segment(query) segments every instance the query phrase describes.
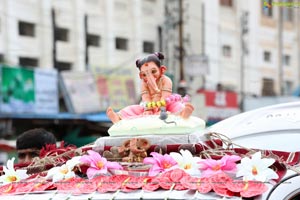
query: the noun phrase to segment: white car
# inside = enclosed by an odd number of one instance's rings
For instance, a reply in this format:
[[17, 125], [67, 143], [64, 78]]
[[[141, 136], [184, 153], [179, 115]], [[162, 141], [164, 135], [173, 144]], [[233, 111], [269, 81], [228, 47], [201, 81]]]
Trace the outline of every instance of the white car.
[[219, 122], [205, 130], [208, 132], [215, 132], [224, 134], [234, 142], [240, 145], [251, 148], [268, 149], [286, 151], [300, 151], [300, 146], [298, 141], [300, 141], [300, 102], [295, 102], [291, 103], [287, 103], [274, 105], [257, 109], [236, 115]]
[[[257, 109], [236, 115], [215, 124], [205, 130], [204, 135], [199, 136], [199, 141], [203, 141], [207, 139], [208, 133], [221, 133], [230, 139], [233, 144], [237, 144], [247, 148], [282, 151], [289, 152], [300, 152], [300, 102], [295, 102], [291, 103], [287, 103], [270, 106]], [[285, 176], [280, 182], [270, 189], [271, 190], [257, 199], [263, 200], [293, 200], [300, 199], [300, 176], [295, 172], [289, 169]], [[299, 165], [295, 168], [300, 170]]]

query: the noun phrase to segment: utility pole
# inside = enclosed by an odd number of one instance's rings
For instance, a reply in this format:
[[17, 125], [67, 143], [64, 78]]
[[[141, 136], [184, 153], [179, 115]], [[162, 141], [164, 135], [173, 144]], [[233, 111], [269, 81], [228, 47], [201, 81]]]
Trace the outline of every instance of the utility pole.
[[57, 51], [56, 48], [57, 50], [56, 42], [57, 38], [56, 36], [57, 32], [56, 23], [55, 11], [56, 10], [52, 9], [51, 14], [52, 20], [53, 36], [53, 45], [52, 49], [53, 47], [52, 54], [52, 60], [54, 68], [56, 68], [57, 61], [57, 57], [56, 59], [57, 56], [56, 53], [57, 55]]
[[297, 25], [298, 41], [298, 87], [300, 84], [300, 13], [298, 10], [297, 15], [298, 13], [297, 20]]
[[179, 56], [180, 72], [180, 81], [183, 80], [184, 80], [184, 66], [183, 59], [184, 61], [183, 56], [184, 58], [183, 51], [183, 0], [179, 0]]
[[284, 77], [283, 68], [283, 59], [282, 61], [283, 53], [283, 27], [282, 29], [283, 23], [283, 11], [283, 7], [279, 6], [279, 13], [278, 30], [278, 80], [280, 95], [283, 96], [284, 94], [284, 80], [283, 75]]
[[243, 112], [244, 110], [244, 104], [245, 94], [244, 81], [245, 75], [244, 77], [245, 72], [244, 59], [244, 57], [247, 51], [247, 48], [245, 42], [244, 37], [248, 32], [248, 15], [249, 15], [247, 11], [243, 11], [242, 14], [240, 24], [241, 22], [241, 32], [240, 36], [241, 44], [241, 59], [240, 78], [240, 93], [241, 97], [240, 102], [240, 111]]
[[[202, 27], [201, 30], [201, 43], [202, 41], [201, 48], [202, 48], [201, 53], [203, 57], [206, 56], [205, 37], [206, 37], [205, 32], [205, 6], [204, 2], [202, 2], [201, 7], [201, 24], [202, 22], [201, 27]], [[206, 77], [203, 73], [201, 76], [202, 76], [202, 89], [205, 89], [206, 81]]]
[[87, 72], [89, 69], [89, 57], [88, 50], [89, 46], [88, 35], [88, 17], [85, 13], [84, 20], [84, 24], [85, 40], [85, 66]]
[[205, 55], [206, 54], [205, 47], [205, 6], [203, 2], [202, 1], [201, 8], [201, 21], [202, 25], [200, 26], [202, 26], [201, 33], [201, 51], [202, 55]]
[[163, 50], [163, 40], [162, 27], [160, 26], [158, 26], [158, 30], [157, 28], [158, 32], [158, 36], [159, 44], [159, 51], [162, 52]]

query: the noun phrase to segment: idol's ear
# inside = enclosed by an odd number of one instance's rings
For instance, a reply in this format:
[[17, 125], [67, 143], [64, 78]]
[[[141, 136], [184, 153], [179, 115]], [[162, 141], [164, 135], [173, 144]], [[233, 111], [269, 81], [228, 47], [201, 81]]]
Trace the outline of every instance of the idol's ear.
[[167, 67], [163, 65], [161, 65], [160, 70], [161, 70], [161, 74], [164, 74], [167, 69]]
[[143, 76], [141, 72], [139, 74], [140, 79], [143, 79]]

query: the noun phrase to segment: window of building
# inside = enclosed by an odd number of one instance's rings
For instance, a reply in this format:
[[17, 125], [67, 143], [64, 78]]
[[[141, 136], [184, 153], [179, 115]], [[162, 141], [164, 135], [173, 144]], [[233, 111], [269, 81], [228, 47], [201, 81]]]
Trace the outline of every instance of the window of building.
[[222, 55], [225, 57], [231, 57], [232, 52], [231, 51], [231, 47], [228, 45], [223, 45], [222, 50]]
[[24, 57], [19, 57], [19, 65], [25, 67], [36, 67], [40, 64], [39, 63], [38, 59], [34, 58]]
[[290, 55], [284, 55], [283, 58], [283, 65], [286, 66], [290, 66], [291, 62], [291, 58]]
[[266, 62], [271, 62], [271, 53], [268, 51], [264, 51], [263, 54], [263, 60]]
[[35, 24], [27, 22], [21, 21], [19, 21], [19, 35], [26, 36], [34, 37], [35, 35]]
[[63, 62], [57, 61], [55, 65], [55, 67], [59, 72], [62, 71], [71, 70], [72, 68], [72, 63], [67, 62]]
[[233, 0], [220, 0], [220, 4], [223, 6], [225, 6], [232, 7], [233, 5]]
[[100, 2], [97, 0], [87, 0], [87, 3], [92, 4], [98, 4]]
[[291, 81], [284, 81], [284, 95], [292, 95], [293, 91], [293, 82]]
[[269, 78], [263, 78], [262, 94], [262, 96], [274, 96], [276, 95], [274, 91], [274, 80]]
[[154, 43], [153, 42], [145, 41], [143, 43], [143, 52], [146, 53], [153, 53], [154, 51]]
[[56, 41], [69, 41], [69, 30], [65, 28], [56, 27], [55, 38]]
[[121, 50], [128, 50], [128, 40], [124, 38], [116, 38], [116, 49]]
[[284, 21], [293, 22], [293, 9], [287, 8], [286, 7], [283, 11], [283, 19]]
[[91, 34], [87, 34], [87, 39], [86, 37], [87, 43], [88, 46], [92, 46], [99, 47], [100, 45], [100, 36]]
[[[292, 9], [292, 7], [283, 7], [282, 9], [283, 19], [284, 21], [293, 22], [294, 9]], [[291, 5], [292, 6], [293, 4], [293, 0], [286, 0], [287, 5]]]
[[128, 8], [129, 7], [127, 2], [125, 1], [115, 1], [114, 4], [115, 9], [119, 11], [126, 11]]
[[0, 54], [0, 63], [4, 63], [4, 54]]
[[272, 0], [266, 0], [262, 1], [262, 13], [264, 16], [271, 17], [273, 16], [273, 11]]

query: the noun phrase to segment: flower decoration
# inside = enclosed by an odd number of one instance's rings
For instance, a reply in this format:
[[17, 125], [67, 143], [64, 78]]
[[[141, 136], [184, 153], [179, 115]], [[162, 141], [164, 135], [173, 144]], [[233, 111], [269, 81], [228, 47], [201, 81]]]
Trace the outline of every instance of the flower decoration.
[[64, 141], [61, 141], [59, 146], [57, 148], [56, 144], [47, 144], [44, 146], [42, 148], [40, 152], [39, 157], [42, 158], [46, 157], [59, 155], [63, 153], [69, 152], [69, 155], [67, 155], [71, 157], [75, 156], [74, 151], [71, 151], [77, 148], [76, 147], [75, 145], [68, 144], [70, 145], [66, 145]]
[[268, 188], [263, 182], [255, 181], [247, 181], [237, 180], [234, 180], [226, 182], [226, 188], [231, 191], [236, 193], [240, 193], [240, 196], [248, 198], [259, 195], [267, 191], [268, 189]]
[[244, 157], [241, 161], [241, 163], [237, 165], [237, 169], [238, 169], [236, 176], [238, 177], [242, 176], [244, 180], [255, 180], [264, 182], [269, 180], [272, 179], [277, 179], [278, 177], [277, 173], [269, 167], [275, 162], [275, 159], [269, 158], [262, 158], [261, 152], [259, 151], [254, 154], [253, 154], [251, 159], [248, 157]]
[[152, 166], [149, 171], [149, 176], [156, 176], [157, 174], [171, 170], [175, 168], [178, 168], [178, 164], [174, 159], [174, 158], [167, 154], [163, 155], [160, 154], [155, 152], [150, 153], [151, 157], [144, 158], [143, 163], [146, 164], [151, 164]]
[[[144, 158], [142, 166], [146, 165], [146, 173], [134, 173], [140, 170], [135, 163], [133, 167], [123, 168], [119, 163], [108, 161], [97, 152], [85, 149], [85, 155], [73, 157], [71, 160], [64, 160], [59, 158], [55, 159], [55, 163], [56, 167], [51, 168], [48, 172], [45, 179], [43, 173], [42, 176], [36, 175], [27, 178], [26, 170], [15, 170], [18, 166], [13, 166], [14, 158], [8, 161], [6, 166], [3, 167], [5, 174], [0, 177], [0, 182], [9, 184], [0, 185], [0, 194], [22, 194], [37, 191], [41, 192], [47, 190], [57, 189], [57, 193], [70, 193], [70, 195], [91, 194], [92, 196], [98, 193], [115, 192], [111, 199], [115, 198], [119, 192], [129, 192], [141, 189], [140, 200], [145, 195], [143, 191], [151, 192], [159, 189], [168, 190], [165, 194], [165, 199], [168, 199], [173, 190], [192, 190], [196, 192], [191, 194], [196, 198], [200, 195], [208, 193], [210, 198], [212, 194], [224, 199], [230, 197], [251, 198], [260, 195], [269, 190], [269, 188], [265, 181], [278, 178], [278, 175], [269, 167], [275, 163], [275, 159], [269, 158], [262, 158], [262, 153], [258, 152], [250, 156], [237, 150], [235, 155], [225, 155], [229, 151], [224, 151], [224, 156], [219, 159], [200, 159], [200, 157], [192, 155], [191, 151], [182, 149], [178, 152], [172, 152], [164, 155], [154, 152], [150, 153], [151, 157]], [[111, 170], [120, 170], [121, 173], [115, 173]], [[13, 183], [20, 180], [18, 184]], [[87, 178], [82, 175], [86, 174]], [[25, 178], [27, 180], [20, 181]]]
[[70, 169], [74, 169], [74, 167], [79, 165], [81, 162], [80, 163], [81, 156], [76, 156], [72, 158], [72, 159], [67, 161], [66, 164]]
[[13, 158], [7, 161], [7, 166], [3, 166], [4, 175], [0, 176], [0, 183], [5, 184], [11, 183], [14, 182], [18, 182], [23, 179], [25, 179], [29, 177], [27, 174], [27, 170], [19, 170], [21, 169], [15, 170], [14, 167], [14, 162], [15, 158], [13, 156]]
[[202, 159], [197, 163], [200, 164], [200, 168], [199, 169], [203, 171], [202, 175], [205, 177], [209, 177], [215, 174], [223, 172], [232, 173], [234, 173], [235, 172], [237, 168], [236, 166], [236, 162], [240, 160], [241, 158], [240, 156], [232, 155], [224, 155], [220, 160], [210, 159]]
[[64, 164], [62, 166], [54, 167], [49, 170], [47, 174], [46, 179], [52, 179], [53, 182], [56, 182], [62, 180], [71, 178], [76, 176], [75, 172], [73, 171], [75, 166], [79, 165], [80, 163], [79, 159], [80, 161], [81, 156], [78, 156], [74, 157], [70, 160], [69, 160]]
[[195, 175], [196, 176], [200, 175], [199, 165], [196, 163], [200, 161], [200, 158], [198, 157], [194, 157], [189, 150], [185, 150], [181, 149], [180, 152], [180, 153], [175, 152], [171, 152], [170, 155], [178, 164], [180, 169], [182, 169], [186, 172], [191, 175]]
[[84, 155], [80, 158], [80, 162], [89, 165], [89, 167], [87, 170], [87, 175], [90, 180], [92, 178], [99, 174], [106, 174], [108, 171], [108, 169], [118, 169], [120, 170], [124, 168], [119, 164], [120, 163], [107, 161], [107, 159], [103, 157], [98, 153], [92, 150], [89, 150], [87, 151], [88, 155]]

